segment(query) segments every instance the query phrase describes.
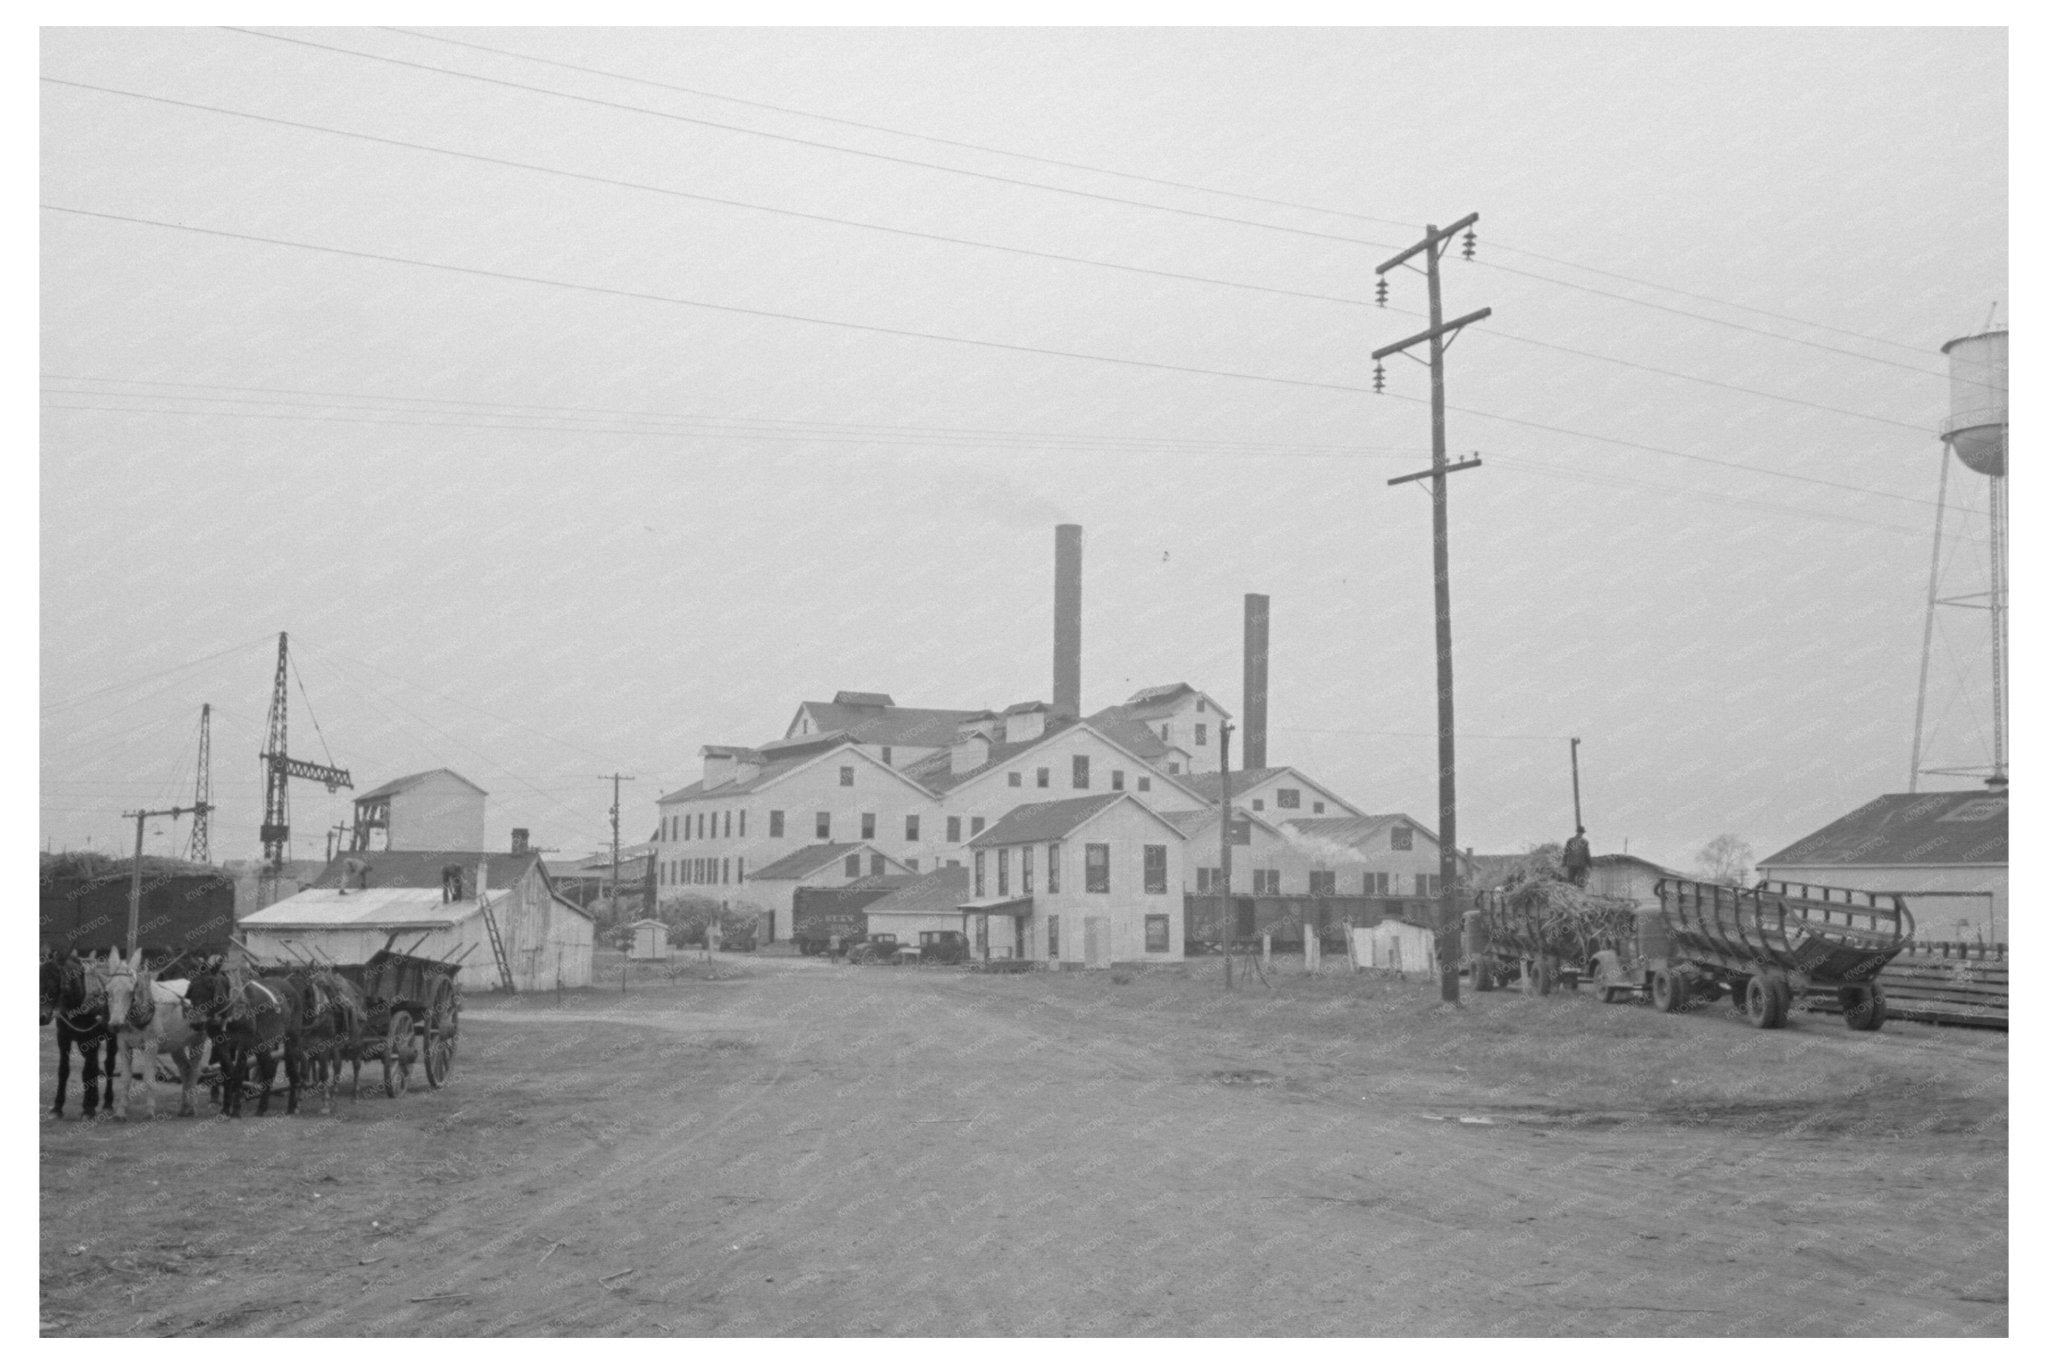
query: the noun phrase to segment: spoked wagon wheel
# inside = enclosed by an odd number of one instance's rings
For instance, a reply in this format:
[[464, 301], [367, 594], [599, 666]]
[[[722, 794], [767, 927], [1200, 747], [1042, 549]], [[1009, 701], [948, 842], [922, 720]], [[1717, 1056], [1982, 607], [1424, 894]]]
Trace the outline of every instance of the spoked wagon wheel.
[[411, 1014], [406, 1009], [393, 1009], [386, 1036], [383, 1057], [384, 1085], [387, 1095], [395, 1098], [408, 1088], [415, 1053], [414, 1026]]
[[1872, 984], [1866, 987], [1843, 987], [1838, 994], [1845, 1023], [1853, 1031], [1878, 1031], [1883, 1025], [1887, 1016], [1885, 993], [1880, 985]]
[[444, 976], [439, 978], [432, 987], [425, 1016], [424, 1065], [427, 1080], [432, 1089], [448, 1084], [455, 1058], [459, 1012], [451, 980]]

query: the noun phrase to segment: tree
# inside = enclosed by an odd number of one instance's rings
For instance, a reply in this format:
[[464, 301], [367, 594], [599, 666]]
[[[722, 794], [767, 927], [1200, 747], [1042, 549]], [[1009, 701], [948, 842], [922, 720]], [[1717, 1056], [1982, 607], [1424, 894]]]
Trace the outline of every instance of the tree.
[[1750, 844], [1734, 834], [1723, 833], [1702, 847], [1696, 856], [1697, 867], [1702, 879], [1735, 886], [1745, 885], [1750, 873], [1753, 850]]

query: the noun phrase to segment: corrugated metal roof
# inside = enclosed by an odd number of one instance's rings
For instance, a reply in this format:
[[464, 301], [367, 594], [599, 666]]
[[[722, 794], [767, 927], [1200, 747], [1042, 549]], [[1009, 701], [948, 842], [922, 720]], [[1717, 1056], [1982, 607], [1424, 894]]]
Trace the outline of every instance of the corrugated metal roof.
[[400, 777], [355, 797], [355, 801], [360, 801], [390, 796], [408, 789], [435, 775], [447, 775], [464, 784], [481, 795], [488, 795], [483, 789], [451, 769], [439, 768]]
[[851, 855], [876, 851], [867, 842], [849, 843], [832, 843], [815, 844], [800, 848], [760, 869], [749, 873], [748, 881], [783, 879], [799, 880]]
[[453, 850], [433, 851], [403, 850], [343, 853], [327, 864], [313, 884], [315, 888], [342, 887], [348, 860], [359, 860], [369, 864], [368, 890], [395, 887], [432, 888], [438, 895], [444, 867], [453, 865], [462, 868], [466, 886], [472, 885], [479, 860], [488, 862], [488, 893], [503, 890], [517, 883], [539, 860], [539, 854], [531, 851], [517, 854]]
[[293, 928], [439, 928], [457, 924], [478, 912], [478, 903], [472, 899], [445, 903], [438, 888], [430, 890], [413, 886], [376, 887], [344, 893], [337, 889], [317, 888], [306, 890], [243, 918], [240, 926], [278, 929]]
[[1758, 863], [1761, 868], [1775, 865], [1884, 866], [1949, 865], [2007, 865], [2009, 795], [2003, 791], [1979, 790], [1883, 795]]

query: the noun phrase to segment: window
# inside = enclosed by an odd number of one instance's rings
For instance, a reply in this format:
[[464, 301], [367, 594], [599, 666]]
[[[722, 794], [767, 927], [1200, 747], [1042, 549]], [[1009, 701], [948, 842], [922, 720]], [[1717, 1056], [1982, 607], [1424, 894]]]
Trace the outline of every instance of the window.
[[985, 851], [978, 849], [974, 851], [973, 862], [973, 877], [974, 897], [978, 900], [985, 897]]
[[744, 857], [735, 858], [735, 883], [743, 885], [745, 881], [744, 872]]
[[1394, 850], [1401, 851], [1409, 851], [1413, 849], [1413, 829], [1407, 826], [1397, 826], [1391, 830], [1391, 845]]
[[1090, 787], [1088, 755], [1074, 755], [1072, 759], [1072, 787], [1077, 790], [1085, 790]]
[[985, 818], [981, 816], [973, 816], [970, 822], [970, 831], [971, 835], [978, 835], [984, 830], [985, 824]]
[[1040, 788], [1048, 788], [1050, 783], [1050, 769], [1046, 767], [1039, 767], [1036, 771], [1036, 785]]
[[997, 896], [1007, 898], [1009, 894], [1009, 848], [997, 849], [996, 858], [997, 886]]
[[1013, 771], [1008, 774], [1008, 785], [1011, 787], [1022, 787], [1022, 773], [1018, 771]]
[[839, 768], [839, 782], [840, 786], [851, 787], [854, 783], [854, 768], [850, 765], [846, 765]]
[[1282, 809], [1300, 809], [1300, 790], [1295, 788], [1279, 788], [1276, 794], [1276, 805]]
[[1056, 843], [1047, 844], [1046, 869], [1046, 891], [1048, 895], [1058, 894], [1060, 887], [1060, 845]]
[[679, 817], [677, 836], [678, 841], [690, 841], [690, 818], [687, 813]]
[[1206, 746], [1207, 740], [1207, 724], [1198, 723], [1194, 726], [1195, 732], [1195, 742], [1197, 746]]
[[1221, 867], [1203, 867], [1197, 869], [1197, 893], [1205, 894], [1212, 893], [1221, 893], [1223, 884]]
[[1170, 916], [1162, 914], [1145, 915], [1145, 951], [1149, 953], [1165, 953], [1170, 951]]
[[1144, 892], [1148, 894], [1165, 894], [1167, 890], [1167, 849], [1165, 845], [1143, 845]]
[[1085, 846], [1086, 891], [1090, 893], [1110, 893], [1110, 881], [1109, 844], [1091, 843]]
[[1281, 876], [1277, 869], [1255, 869], [1253, 875], [1253, 894], [1258, 895], [1276, 895], [1280, 893], [1279, 881]]
[[961, 841], [961, 819], [957, 816], [948, 816], [946, 824], [946, 840], [951, 843], [957, 843]]
[[724, 836], [728, 837], [732, 837], [732, 811], [728, 810], [724, 812]]
[[721, 858], [719, 863], [720, 879], [720, 884], [730, 884], [730, 859]]
[[1363, 880], [1362, 893], [1369, 896], [1387, 896], [1390, 892], [1389, 873], [1366, 871]]
[[1441, 889], [1441, 879], [1440, 874], [1421, 873], [1417, 875], [1417, 894], [1424, 897], [1434, 898], [1440, 895]]
[[1169, 722], [1162, 722], [1160, 729], [1160, 736], [1163, 742], [1171, 742], [1170, 731], [1171, 727]]
[[1178, 775], [1181, 769], [1179, 762], [1169, 762], [1168, 767], [1169, 774]]
[[1020, 851], [1020, 893], [1026, 896], [1032, 895], [1034, 882], [1034, 849], [1032, 845], [1024, 845]]
[[746, 835], [746, 810], [742, 809], [739, 813], [739, 834], [743, 839]]
[[892, 757], [892, 750], [891, 746], [883, 746], [881, 749], [881, 760], [885, 766], [893, 766]]
[[1254, 798], [1251, 803], [1253, 811], [1263, 811], [1264, 807], [1264, 802], [1262, 798]]
[[920, 815], [912, 814], [905, 817], [905, 840], [914, 843], [920, 841]]
[[1251, 824], [1248, 818], [1240, 816], [1233, 816], [1228, 838], [1231, 844], [1249, 846], [1251, 839]]
[[1312, 871], [1308, 874], [1309, 894], [1313, 896], [1327, 896], [1335, 894], [1335, 871]]
[[910, 871], [915, 872], [920, 871], [920, 859], [916, 858], [905, 858], [904, 864]]
[[870, 857], [870, 875], [879, 876], [885, 874], [885, 856], [879, 853], [873, 853]]
[[1120, 791], [1124, 789], [1125, 781], [1125, 773], [1121, 770], [1111, 770], [1111, 790]]
[[781, 810], [771, 810], [769, 814], [769, 837], [778, 839], [784, 837], [784, 820], [785, 812]]
[[1139, 776], [1137, 785], [1140, 792], [1149, 792], [1151, 788], [1150, 778], [1145, 776]]
[[872, 813], [862, 813], [861, 818], [861, 836], [863, 840], [870, 840], [876, 837], [876, 815]]
[[1047, 919], [1047, 954], [1049, 959], [1056, 959], [1060, 956], [1059, 937], [1059, 915], [1049, 915]]
[[705, 824], [706, 818], [706, 814], [700, 813], [697, 816], [697, 835], [700, 840], [707, 836]]
[[1323, 814], [1325, 810], [1325, 804], [1321, 801], [1317, 801], [1313, 803], [1313, 812], [1316, 814]]
[[1202, 698], [1198, 698], [1196, 708], [1198, 713], [1206, 713], [1206, 700]]
[[830, 841], [830, 831], [831, 817], [829, 812], [819, 811], [815, 817], [815, 837], [819, 840]]
[[849, 879], [857, 879], [860, 874], [860, 862], [858, 853], [849, 855], [844, 859], [843, 870], [845, 876]]

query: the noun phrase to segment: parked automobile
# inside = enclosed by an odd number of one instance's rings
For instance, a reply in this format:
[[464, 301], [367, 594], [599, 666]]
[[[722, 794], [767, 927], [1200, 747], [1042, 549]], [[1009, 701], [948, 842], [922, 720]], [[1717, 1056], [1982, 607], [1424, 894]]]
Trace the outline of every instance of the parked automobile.
[[919, 960], [926, 963], [945, 965], [965, 964], [969, 957], [969, 945], [965, 934], [956, 930], [928, 930], [920, 933]]
[[855, 944], [847, 950], [846, 959], [850, 964], [886, 964], [892, 962], [901, 947], [893, 934], [879, 934]]

